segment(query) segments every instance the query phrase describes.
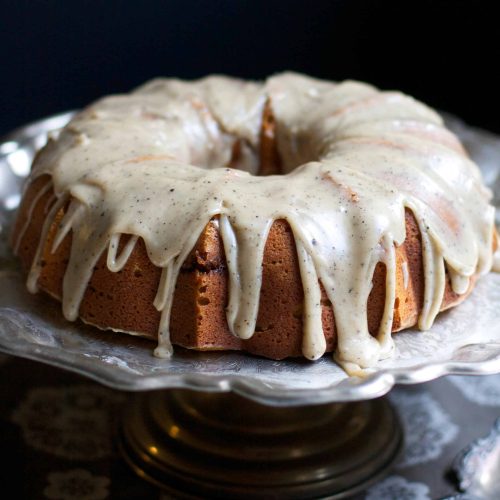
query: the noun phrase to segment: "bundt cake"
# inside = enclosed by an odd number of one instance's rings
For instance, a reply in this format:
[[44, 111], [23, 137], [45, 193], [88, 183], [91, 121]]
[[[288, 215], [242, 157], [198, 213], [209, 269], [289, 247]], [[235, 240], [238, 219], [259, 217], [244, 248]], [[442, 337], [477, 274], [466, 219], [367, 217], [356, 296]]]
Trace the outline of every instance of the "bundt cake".
[[367, 84], [353, 81], [334, 83], [286, 72], [258, 84], [216, 75], [190, 82], [173, 79], [155, 79], [127, 95], [107, 96], [83, 110], [36, 155], [11, 236], [13, 249], [28, 272], [28, 288], [32, 293], [41, 290], [61, 301], [64, 317], [96, 326], [158, 339], [157, 356], [169, 356], [174, 344], [195, 349], [238, 349], [275, 359], [301, 355], [314, 360], [331, 351], [348, 371], [373, 366], [393, 348], [391, 333], [414, 325], [428, 330], [439, 312], [461, 302], [470, 292], [477, 277], [491, 270], [496, 241], [493, 206], [478, 169], [435, 111], [400, 92], [382, 92]]

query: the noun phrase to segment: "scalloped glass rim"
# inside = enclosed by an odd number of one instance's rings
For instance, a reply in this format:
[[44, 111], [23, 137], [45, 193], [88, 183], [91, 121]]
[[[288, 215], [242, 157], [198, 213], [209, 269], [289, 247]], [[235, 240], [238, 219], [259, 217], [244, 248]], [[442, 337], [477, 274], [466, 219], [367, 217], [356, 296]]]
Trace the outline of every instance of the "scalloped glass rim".
[[[16, 130], [0, 141], [0, 351], [46, 363], [82, 374], [112, 388], [131, 391], [185, 388], [206, 391], [233, 391], [260, 402], [273, 405], [297, 405], [370, 399], [384, 395], [396, 384], [414, 384], [453, 374], [487, 375], [500, 372], [500, 309], [493, 306], [500, 303], [500, 275], [490, 274], [482, 279], [469, 299], [459, 307], [442, 314], [430, 332], [405, 332], [395, 335], [397, 350], [395, 357], [381, 362], [376, 370], [365, 378], [347, 377], [328, 355], [316, 362], [301, 360], [274, 361], [235, 352], [198, 352], [177, 348], [172, 360], [160, 360], [152, 356], [154, 343], [140, 338], [97, 330], [80, 323], [69, 323], [61, 318], [59, 305], [50, 299], [28, 294], [16, 262], [7, 248], [6, 237], [13, 212], [12, 201], [18, 195], [26, 165], [18, 162], [31, 160], [35, 151], [45, 142], [47, 133], [64, 125], [73, 114], [69, 112], [39, 121]], [[494, 190], [494, 205], [500, 205], [500, 138], [488, 132], [470, 127], [454, 117], [446, 115], [447, 124], [460, 136], [471, 155], [480, 165], [486, 182]]]

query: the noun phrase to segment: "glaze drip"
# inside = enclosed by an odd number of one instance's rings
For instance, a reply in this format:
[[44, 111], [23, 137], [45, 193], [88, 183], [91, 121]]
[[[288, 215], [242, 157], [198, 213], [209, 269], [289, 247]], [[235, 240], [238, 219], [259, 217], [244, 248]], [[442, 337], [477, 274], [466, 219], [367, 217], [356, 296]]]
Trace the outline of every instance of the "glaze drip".
[[[210, 77], [194, 82], [158, 78], [130, 94], [104, 98], [82, 111], [37, 157], [30, 180], [48, 174], [57, 199], [49, 211], [28, 281], [29, 289], [35, 292], [42, 252], [50, 226], [61, 208], [67, 206], [54, 242], [53, 251], [71, 230], [72, 236], [71, 253], [63, 284], [63, 311], [67, 319], [77, 319], [79, 306], [97, 260], [106, 250], [108, 268], [117, 273], [125, 264], [139, 238], [143, 239], [151, 262], [163, 270], [154, 305], [161, 313], [157, 356], [171, 355], [169, 324], [174, 288], [180, 268], [208, 222], [217, 218], [226, 256], [229, 284], [228, 325], [233, 334], [246, 340], [254, 334], [259, 302], [264, 248], [272, 223], [278, 219], [286, 219], [294, 235], [304, 293], [303, 352], [308, 359], [318, 359], [327, 349], [321, 322], [321, 284], [334, 309], [338, 342], [336, 358], [352, 371], [373, 366], [392, 349], [391, 331], [396, 289], [396, 247], [405, 241], [405, 208], [413, 211], [422, 235], [425, 282], [424, 305], [419, 320], [419, 328], [429, 329], [442, 304], [447, 269], [455, 293], [466, 293], [472, 276], [491, 270], [495, 214], [477, 167], [465, 154], [458, 140], [444, 128], [440, 116], [424, 105], [398, 92], [383, 92], [360, 82], [331, 83], [287, 72], [258, 85], [224, 77]], [[257, 176], [261, 120], [266, 103], [270, 103], [276, 123], [277, 145], [284, 175]], [[377, 337], [368, 332], [367, 303], [375, 267], [381, 261], [386, 267], [386, 303]], [[236, 140], [241, 153], [235, 162], [233, 156]], [[119, 254], [118, 249], [120, 238], [129, 238]]]

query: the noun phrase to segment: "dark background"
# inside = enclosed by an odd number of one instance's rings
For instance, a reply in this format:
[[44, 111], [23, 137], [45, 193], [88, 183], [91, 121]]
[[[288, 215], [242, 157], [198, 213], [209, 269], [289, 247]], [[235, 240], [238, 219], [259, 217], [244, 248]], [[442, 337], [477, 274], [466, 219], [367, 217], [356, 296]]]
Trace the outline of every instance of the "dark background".
[[0, 0], [0, 135], [33, 119], [82, 106], [103, 94], [125, 91], [157, 75], [193, 78], [216, 72], [249, 78], [260, 78], [277, 71], [291, 69], [334, 80], [350, 78], [368, 81], [384, 89], [400, 89], [440, 109], [457, 114], [470, 123], [500, 133], [498, 94], [500, 88], [499, 23], [492, 9], [493, 2], [427, 1], [405, 2], [357, 0], [335, 1], [260, 0], [84, 1]]

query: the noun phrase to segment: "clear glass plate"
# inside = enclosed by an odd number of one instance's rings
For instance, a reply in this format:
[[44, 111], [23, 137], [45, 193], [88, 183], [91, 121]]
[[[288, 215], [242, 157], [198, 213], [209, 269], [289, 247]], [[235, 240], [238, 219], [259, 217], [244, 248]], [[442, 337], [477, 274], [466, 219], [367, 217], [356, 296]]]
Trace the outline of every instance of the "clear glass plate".
[[[47, 135], [63, 126], [73, 115], [69, 112], [42, 120], [17, 130], [0, 141], [0, 350], [77, 372], [113, 388], [134, 391], [180, 387], [211, 391], [234, 391], [258, 401], [274, 405], [296, 405], [361, 400], [378, 397], [386, 393], [397, 383], [413, 384], [452, 374], [482, 375], [500, 372], [500, 275], [492, 274], [482, 278], [470, 298], [459, 307], [441, 315], [429, 332], [407, 331], [395, 335], [396, 351], [394, 357], [379, 363], [377, 369], [365, 378], [349, 377], [327, 355], [315, 362], [300, 360], [273, 361], [237, 352], [198, 352], [177, 348], [171, 360], [158, 359], [153, 356], [154, 343], [137, 337], [102, 331], [78, 323], [69, 323], [62, 318], [59, 304], [41, 295], [31, 296], [25, 289], [23, 276], [8, 248], [7, 237], [14, 210], [17, 206], [24, 177], [28, 174], [33, 155], [45, 143]], [[495, 193], [494, 204], [500, 206], [500, 138], [488, 132], [470, 127], [453, 117], [445, 116], [449, 126], [458, 133], [471, 155], [481, 166], [485, 180]]]

